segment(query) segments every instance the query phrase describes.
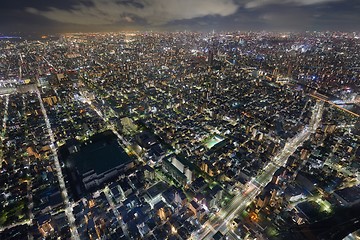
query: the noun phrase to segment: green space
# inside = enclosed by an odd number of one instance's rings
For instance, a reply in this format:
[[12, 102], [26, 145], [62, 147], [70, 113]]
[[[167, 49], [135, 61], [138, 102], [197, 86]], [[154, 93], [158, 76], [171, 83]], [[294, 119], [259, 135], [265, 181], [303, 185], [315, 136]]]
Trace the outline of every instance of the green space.
[[332, 209], [331, 211], [331, 204], [327, 201], [320, 198], [316, 200], [316, 202], [320, 207], [320, 212], [324, 212], [331, 213]]
[[210, 149], [216, 145], [217, 144], [223, 141], [224, 139], [224, 138], [218, 135], [214, 135], [209, 137], [204, 140], [204, 145], [209, 149]]
[[23, 218], [24, 218], [26, 210], [27, 210], [25, 202], [25, 200], [22, 200], [15, 203], [9, 205], [5, 207], [0, 210], [0, 226], [5, 226], [12, 223], [22, 219]]
[[270, 237], [274, 237], [278, 235], [279, 233], [275, 227], [271, 226], [267, 228], [266, 231], [267, 235]]

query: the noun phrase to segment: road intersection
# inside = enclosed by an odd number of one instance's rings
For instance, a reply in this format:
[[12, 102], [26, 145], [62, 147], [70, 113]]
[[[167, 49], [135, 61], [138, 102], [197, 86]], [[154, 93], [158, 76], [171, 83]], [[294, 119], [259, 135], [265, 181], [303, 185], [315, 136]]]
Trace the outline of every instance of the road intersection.
[[312, 116], [308, 126], [305, 126], [303, 130], [287, 142], [283, 148], [264, 169], [264, 171], [256, 177], [252, 179], [245, 185], [246, 187], [245, 191], [234, 197], [231, 202], [212, 217], [203, 225], [204, 227], [197, 233], [193, 235], [193, 239], [212, 239], [213, 235], [219, 231], [224, 234], [225, 234], [229, 231], [228, 226], [239, 213], [246, 209], [267, 184], [270, 182], [274, 174], [281, 166], [285, 166], [288, 159], [296, 150], [300, 146], [308, 139], [310, 138], [310, 135], [316, 131], [320, 124], [323, 112], [324, 102], [317, 102], [312, 111]]

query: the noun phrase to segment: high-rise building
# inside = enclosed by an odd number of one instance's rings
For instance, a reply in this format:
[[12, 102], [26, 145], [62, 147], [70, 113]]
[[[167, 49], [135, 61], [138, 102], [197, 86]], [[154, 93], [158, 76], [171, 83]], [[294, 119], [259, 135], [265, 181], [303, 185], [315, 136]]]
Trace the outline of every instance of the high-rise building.
[[194, 179], [194, 172], [192, 168], [189, 163], [185, 160], [180, 158], [179, 157], [174, 155], [171, 155], [164, 159], [163, 158], [163, 163], [162, 167], [164, 171], [168, 172], [175, 180], [182, 184], [191, 183]]
[[214, 60], [214, 51], [213, 50], [209, 50], [208, 55], [208, 64], [210, 67], [213, 66]]

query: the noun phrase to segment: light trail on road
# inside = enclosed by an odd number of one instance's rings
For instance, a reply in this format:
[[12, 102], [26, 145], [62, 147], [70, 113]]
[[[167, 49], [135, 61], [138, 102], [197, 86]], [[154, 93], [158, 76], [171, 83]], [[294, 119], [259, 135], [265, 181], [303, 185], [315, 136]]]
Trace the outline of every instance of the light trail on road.
[[296, 150], [300, 146], [316, 131], [320, 124], [323, 112], [324, 102], [316, 102], [316, 105], [313, 107], [312, 116], [308, 125], [299, 133], [285, 144], [283, 150], [278, 153], [268, 165], [264, 168], [264, 172], [246, 184], [247, 187], [253, 186], [252, 190], [244, 192], [246, 194], [239, 194], [232, 199], [231, 202], [216, 215], [209, 219], [204, 225], [206, 230], [201, 233], [193, 235], [193, 239], [212, 239], [213, 235], [218, 231], [226, 234], [229, 230], [227, 225], [234, 219], [237, 214], [246, 209], [246, 208], [256, 197], [271, 180], [274, 174], [281, 166], [285, 166], [288, 159]]

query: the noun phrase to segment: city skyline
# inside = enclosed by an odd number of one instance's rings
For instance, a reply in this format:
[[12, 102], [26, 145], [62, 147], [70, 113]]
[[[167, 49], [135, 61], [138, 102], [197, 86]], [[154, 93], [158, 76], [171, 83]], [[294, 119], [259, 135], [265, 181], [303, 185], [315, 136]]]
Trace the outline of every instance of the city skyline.
[[87, 0], [65, 1], [21, 1], [5, 1], [1, 6], [0, 13], [0, 33], [21, 32], [42, 32], [46, 33], [69, 32], [98, 32], [129, 30], [152, 31], [181, 31], [185, 30], [194, 31], [206, 31], [259, 30], [284, 31], [297, 31], [314, 30], [323, 31], [327, 30], [334, 31], [359, 31], [360, 16], [358, 12], [360, 8], [360, 3], [355, 0], [209, 0], [191, 0], [180, 1], [172, 0], [168, 1], [162, 0], [126, 0], [122, 1], [114, 0]]

